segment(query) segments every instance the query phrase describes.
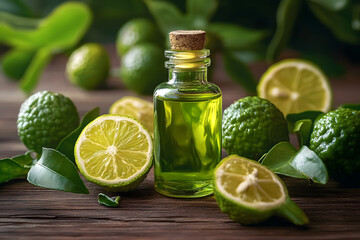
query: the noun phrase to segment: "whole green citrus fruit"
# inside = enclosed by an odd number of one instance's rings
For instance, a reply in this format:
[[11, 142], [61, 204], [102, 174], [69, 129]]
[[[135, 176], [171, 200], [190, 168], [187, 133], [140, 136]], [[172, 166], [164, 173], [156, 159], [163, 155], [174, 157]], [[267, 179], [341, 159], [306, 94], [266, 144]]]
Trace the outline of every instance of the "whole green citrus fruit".
[[100, 44], [94, 43], [87, 43], [82, 46], [74, 51], [69, 58], [66, 67], [66, 71], [68, 78], [70, 82], [77, 86], [87, 90], [98, 88], [104, 84], [108, 76], [110, 68], [110, 62], [108, 54], [104, 48]]
[[279, 109], [275, 107], [272, 103], [267, 100], [256, 97], [246, 97], [235, 102], [226, 109], [224, 110], [222, 126], [222, 141], [223, 147], [227, 152], [229, 154], [236, 154], [240, 156], [252, 159], [257, 160], [264, 154], [270, 150], [274, 145], [282, 141], [289, 141], [289, 136], [287, 123]]
[[120, 74], [124, 84], [129, 89], [134, 91], [139, 94], [152, 94], [156, 86], [167, 79], [167, 74], [166, 70], [164, 66], [164, 61], [163, 50], [159, 47], [153, 44], [147, 43], [143, 43], [145, 44], [140, 44], [133, 47], [123, 56], [121, 63]]
[[32, 150], [41, 155], [42, 147], [56, 148], [59, 142], [79, 125], [79, 116], [76, 107], [70, 99], [61, 94], [48, 91], [41, 91], [29, 97], [21, 106], [18, 116], [17, 126], [18, 130], [18, 134], [21, 140], [29, 150]]
[[319, 157], [323, 160], [328, 170], [331, 177], [339, 181], [350, 183], [353, 181], [360, 180], [360, 111], [344, 108], [332, 111], [324, 115], [315, 121], [313, 131], [310, 140], [310, 149], [317, 153]]
[[122, 26], [119, 31], [117, 37], [116, 44], [117, 50], [119, 55], [122, 56], [132, 47], [138, 44], [143, 43], [152, 43], [162, 45], [162, 41], [161, 34], [156, 26], [151, 20], [139, 18], [140, 19], [134, 19], [129, 21]]

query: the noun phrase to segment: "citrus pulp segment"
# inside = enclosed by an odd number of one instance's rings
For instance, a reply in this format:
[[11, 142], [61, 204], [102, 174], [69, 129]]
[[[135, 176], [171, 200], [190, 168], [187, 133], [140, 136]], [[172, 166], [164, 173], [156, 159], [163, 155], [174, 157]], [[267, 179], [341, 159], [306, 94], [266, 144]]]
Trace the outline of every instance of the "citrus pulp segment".
[[74, 152], [77, 166], [86, 179], [99, 185], [106, 186], [113, 190], [123, 191], [127, 191], [136, 187], [146, 176], [151, 167], [153, 159], [153, 146], [152, 139], [148, 131], [136, 120], [125, 116], [108, 114], [97, 118], [84, 128], [77, 141]]
[[136, 97], [129, 96], [125, 96], [114, 103], [110, 108], [109, 113], [112, 114], [117, 114], [129, 116], [134, 118], [140, 121], [146, 128], [149, 132], [153, 133], [153, 121], [154, 117], [153, 112], [153, 103]]
[[262, 76], [257, 88], [258, 94], [259, 97], [267, 99], [273, 103], [282, 111], [285, 116], [290, 113], [297, 113], [305, 111], [318, 111], [327, 112], [331, 109], [332, 95], [331, 88], [327, 79], [327, 78], [317, 66], [307, 61], [296, 59], [290, 59], [281, 61], [271, 66]]
[[272, 209], [280, 206], [285, 202], [287, 194], [285, 189], [280, 179], [275, 174], [265, 167], [254, 161], [241, 157], [235, 155], [231, 155], [223, 160], [218, 166], [215, 172], [215, 186], [218, 192], [224, 197], [246, 208], [252, 208], [261, 211]]

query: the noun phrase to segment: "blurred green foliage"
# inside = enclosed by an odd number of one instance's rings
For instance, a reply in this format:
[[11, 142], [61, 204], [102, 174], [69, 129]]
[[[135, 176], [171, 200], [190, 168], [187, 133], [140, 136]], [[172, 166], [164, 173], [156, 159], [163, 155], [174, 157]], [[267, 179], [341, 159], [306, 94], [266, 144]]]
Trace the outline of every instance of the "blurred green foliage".
[[[80, 0], [89, 6], [93, 15], [93, 21], [83, 40], [95, 42], [115, 42], [117, 33], [120, 27], [129, 20], [135, 18], [152, 18], [157, 24], [165, 37], [169, 31], [179, 29], [203, 29], [207, 31], [209, 40], [206, 46], [213, 51], [219, 51], [223, 52], [225, 67], [230, 77], [243, 86], [250, 93], [254, 93], [254, 88], [256, 81], [245, 65], [258, 60], [276, 61], [284, 50], [289, 48], [297, 51], [300, 57], [311, 61], [320, 66], [328, 76], [339, 76], [345, 72], [344, 67], [335, 60], [343, 58], [353, 61], [360, 61], [360, 0], [254, 0], [248, 1], [226, 0], [130, 0]], [[66, 0], [54, 0], [50, 1], [36, 0], [1, 0], [0, 11], [33, 18], [43, 17]], [[237, 70], [236, 65], [241, 66]]]

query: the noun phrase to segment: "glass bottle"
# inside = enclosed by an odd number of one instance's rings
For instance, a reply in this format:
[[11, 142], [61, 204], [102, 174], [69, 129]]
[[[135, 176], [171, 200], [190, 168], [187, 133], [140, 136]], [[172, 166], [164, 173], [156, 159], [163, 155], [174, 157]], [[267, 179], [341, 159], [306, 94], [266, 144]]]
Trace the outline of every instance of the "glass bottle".
[[[169, 80], [159, 85], [154, 91], [154, 129], [155, 163], [154, 171], [155, 179], [155, 189], [161, 194], [172, 197], [191, 198], [206, 196], [213, 192], [213, 170], [221, 158], [221, 132], [222, 110], [222, 97], [221, 90], [215, 84], [207, 82], [207, 68], [210, 64], [209, 50], [202, 48], [205, 37], [205, 31], [176, 31], [170, 33], [170, 41], [172, 45], [172, 50], [165, 50], [165, 56], [170, 59], [165, 64], [169, 71]], [[199, 40], [197, 34], [202, 34], [204, 38]], [[174, 35], [178, 38], [180, 33], [181, 37], [174, 40]], [[180, 49], [175, 47], [180, 44]], [[194, 47], [197, 43], [201, 46]], [[202, 41], [202, 43], [195, 42]]]

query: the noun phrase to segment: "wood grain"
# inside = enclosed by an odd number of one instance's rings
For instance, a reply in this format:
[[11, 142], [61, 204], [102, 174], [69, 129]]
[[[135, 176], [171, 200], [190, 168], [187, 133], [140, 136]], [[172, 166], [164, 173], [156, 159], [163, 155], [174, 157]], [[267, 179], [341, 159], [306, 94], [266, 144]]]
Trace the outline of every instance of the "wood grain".
[[[360, 239], [360, 189], [343, 187], [331, 180], [326, 186], [310, 185], [306, 181], [283, 178], [291, 197], [307, 214], [311, 222], [308, 227], [296, 227], [281, 218], [273, 218], [257, 226], [243, 226], [232, 221], [220, 211], [213, 196], [193, 200], [175, 199], [162, 196], [156, 193], [153, 187], [153, 172], [151, 171], [145, 181], [135, 190], [129, 193], [121, 194], [120, 208], [108, 208], [97, 203], [97, 193], [102, 192], [113, 195], [97, 186], [85, 181], [90, 191], [90, 195], [81, 195], [44, 189], [32, 185], [23, 180], [18, 180], [0, 185], [0, 239], [166, 239], [333, 239]], [[60, 92], [73, 99], [81, 115], [96, 106], [100, 106], [102, 113], [106, 113], [111, 104], [120, 97], [134, 94], [125, 89], [118, 79], [110, 79], [108, 89], [89, 92], [82, 91], [70, 85], [64, 75], [66, 59], [62, 55], [53, 60], [44, 73], [37, 90], [50, 90]], [[26, 149], [17, 137], [16, 122], [19, 107], [26, 97], [18, 91], [16, 85], [8, 81], [1, 74], [0, 79], [0, 158], [8, 157], [24, 153]], [[335, 92], [334, 106], [352, 102], [360, 102], [360, 73], [359, 66], [349, 66], [349, 73], [341, 79], [332, 80]], [[246, 96], [245, 92], [238, 86], [234, 85], [226, 76], [221, 65], [215, 71], [215, 83], [221, 87], [224, 96], [223, 103], [224, 108], [239, 98]], [[267, 65], [261, 63], [250, 66], [257, 77], [266, 69]], [[111, 45], [108, 49], [112, 56], [114, 66], [119, 64], [114, 56], [115, 48]], [[216, 61], [221, 64], [221, 57]], [[151, 101], [151, 96], [144, 98]]]

